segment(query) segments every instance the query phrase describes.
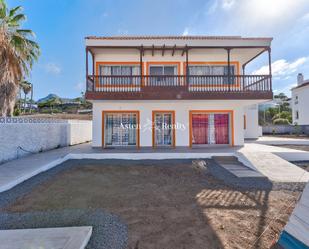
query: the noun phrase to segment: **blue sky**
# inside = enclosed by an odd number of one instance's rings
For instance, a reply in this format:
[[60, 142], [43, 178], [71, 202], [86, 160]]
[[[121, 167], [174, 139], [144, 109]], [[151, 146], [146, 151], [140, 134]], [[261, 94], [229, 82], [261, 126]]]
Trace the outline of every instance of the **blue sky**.
[[[77, 97], [84, 88], [85, 70], [85, 58], [84, 37], [88, 35], [137, 35], [141, 34], [168, 35], [231, 35], [254, 36], [270, 36], [274, 38], [272, 45], [272, 53], [274, 84], [275, 94], [282, 91], [290, 95], [289, 90], [295, 83], [297, 72], [304, 72], [305, 79], [309, 77], [309, 0], [155, 0], [147, 0], [141, 1], [133, 0], [7, 0], [9, 6], [22, 5], [28, 18], [24, 24], [24, 28], [31, 28], [36, 34], [36, 39], [41, 46], [42, 54], [39, 60], [35, 65], [29, 80], [34, 84], [34, 99], [44, 97], [51, 92], [63, 97]], [[248, 70], [258, 73], [264, 71], [267, 63], [267, 53], [251, 64]]]

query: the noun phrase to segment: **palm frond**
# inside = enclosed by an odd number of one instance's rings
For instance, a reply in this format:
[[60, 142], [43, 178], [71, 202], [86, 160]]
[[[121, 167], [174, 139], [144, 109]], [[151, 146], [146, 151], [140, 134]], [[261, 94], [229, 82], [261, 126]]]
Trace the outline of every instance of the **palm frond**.
[[8, 15], [11, 19], [18, 11], [22, 11], [24, 9], [20, 6], [18, 6], [14, 8], [9, 11], [9, 15]]
[[7, 7], [6, 4], [4, 0], [0, 0], [0, 18], [3, 19], [6, 15], [7, 11]]
[[18, 14], [14, 16], [15, 17], [10, 18], [8, 25], [11, 26], [20, 26], [20, 22], [26, 20], [26, 16], [23, 14]]

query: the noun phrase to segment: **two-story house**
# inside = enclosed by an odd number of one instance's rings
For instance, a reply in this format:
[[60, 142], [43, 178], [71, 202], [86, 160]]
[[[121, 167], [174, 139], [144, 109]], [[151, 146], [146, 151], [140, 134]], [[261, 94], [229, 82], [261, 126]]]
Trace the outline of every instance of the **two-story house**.
[[[271, 51], [270, 47], [272, 38], [246, 38], [238, 36], [116, 36], [112, 37], [86, 37], [86, 98], [93, 103], [93, 137], [92, 146], [97, 147], [173, 147], [177, 146], [196, 147], [215, 145], [243, 145], [246, 129], [254, 130], [258, 128], [256, 107], [254, 115], [248, 114], [254, 105], [272, 99], [271, 60]], [[264, 52], [268, 52], [269, 74], [265, 75], [246, 75], [246, 65]]]

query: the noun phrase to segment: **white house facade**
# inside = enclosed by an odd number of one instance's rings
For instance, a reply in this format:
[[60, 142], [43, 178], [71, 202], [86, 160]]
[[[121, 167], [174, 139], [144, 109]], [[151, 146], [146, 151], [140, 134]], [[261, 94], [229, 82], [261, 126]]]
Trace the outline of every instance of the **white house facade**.
[[292, 110], [293, 124], [304, 125], [309, 125], [309, 110], [308, 112], [309, 104], [309, 80], [304, 80], [304, 78], [302, 74], [298, 74], [297, 81], [297, 86], [291, 89], [292, 93]]
[[[271, 52], [270, 47], [272, 38], [245, 38], [237, 36], [132, 36], [118, 36], [114, 37], [86, 37], [86, 77], [87, 85], [86, 98], [93, 103], [93, 135], [92, 146], [97, 147], [155, 147], [200, 147], [229, 145], [234, 146], [243, 145], [245, 137], [255, 138], [259, 135], [257, 115], [259, 103], [269, 100], [273, 97], [271, 82]], [[269, 75], [247, 75], [245, 71], [246, 65], [264, 52], [268, 52], [269, 57]]]

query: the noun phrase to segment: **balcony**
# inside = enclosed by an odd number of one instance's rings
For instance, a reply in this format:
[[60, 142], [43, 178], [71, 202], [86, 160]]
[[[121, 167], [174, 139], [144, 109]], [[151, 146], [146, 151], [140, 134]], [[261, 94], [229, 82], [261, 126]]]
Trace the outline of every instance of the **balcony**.
[[181, 75], [163, 76], [144, 75], [132, 76], [109, 76], [87, 75], [87, 81], [86, 98], [92, 100], [100, 99], [111, 100], [155, 100], [192, 99], [272, 99], [272, 92], [271, 75], [195, 75], [185, 76]]

